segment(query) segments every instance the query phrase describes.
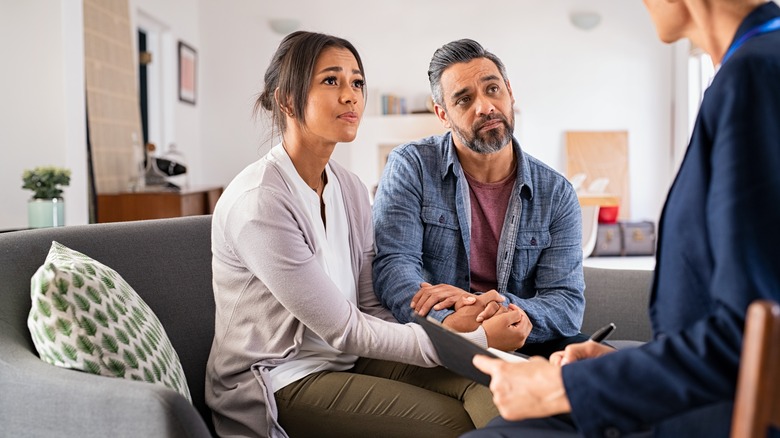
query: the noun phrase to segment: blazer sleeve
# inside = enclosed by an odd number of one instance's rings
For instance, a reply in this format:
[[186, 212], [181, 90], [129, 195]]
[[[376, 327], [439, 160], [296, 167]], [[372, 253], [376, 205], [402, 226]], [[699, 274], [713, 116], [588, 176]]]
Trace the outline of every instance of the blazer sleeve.
[[[733, 400], [735, 390], [746, 308], [751, 301], [762, 298], [780, 300], [780, 205], [780, 104], [780, 57], [774, 55], [774, 62], [767, 62], [766, 56], [724, 66], [718, 74], [721, 83], [705, 99], [696, 127], [702, 130], [699, 147], [708, 148], [709, 161], [696, 164], [709, 169], [710, 180], [707, 189], [706, 218], [691, 217], [691, 227], [705, 227], [711, 262], [710, 278], [698, 279], [702, 285], [709, 284], [710, 309], [704, 317], [675, 332], [665, 333], [640, 348], [622, 351], [597, 359], [574, 363], [563, 367], [563, 378], [572, 408], [572, 415], [579, 429], [587, 436], [601, 435], [608, 427], [627, 432], [709, 404]], [[702, 275], [695, 265], [687, 268], [691, 276]]]

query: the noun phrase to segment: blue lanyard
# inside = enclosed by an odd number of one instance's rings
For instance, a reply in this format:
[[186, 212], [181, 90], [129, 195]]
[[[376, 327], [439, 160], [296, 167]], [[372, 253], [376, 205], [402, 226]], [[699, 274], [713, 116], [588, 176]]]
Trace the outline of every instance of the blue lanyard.
[[776, 17], [768, 21], [759, 26], [752, 28], [731, 45], [721, 62], [721, 66], [726, 62], [735, 51], [749, 39], [755, 36], [774, 31], [780, 30], [780, 17]]

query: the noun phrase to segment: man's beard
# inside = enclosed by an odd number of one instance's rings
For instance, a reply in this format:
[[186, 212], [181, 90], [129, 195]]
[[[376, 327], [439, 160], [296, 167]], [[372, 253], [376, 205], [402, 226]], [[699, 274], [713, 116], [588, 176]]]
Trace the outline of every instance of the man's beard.
[[[468, 132], [453, 123], [452, 127], [454, 132], [464, 145], [473, 151], [480, 154], [491, 154], [499, 151], [511, 142], [514, 128], [514, 114], [511, 115], [511, 119], [507, 120], [502, 114], [494, 114], [488, 116], [482, 117], [476, 121]], [[481, 126], [494, 120], [502, 120], [503, 129], [495, 128], [482, 133], [478, 132]]]

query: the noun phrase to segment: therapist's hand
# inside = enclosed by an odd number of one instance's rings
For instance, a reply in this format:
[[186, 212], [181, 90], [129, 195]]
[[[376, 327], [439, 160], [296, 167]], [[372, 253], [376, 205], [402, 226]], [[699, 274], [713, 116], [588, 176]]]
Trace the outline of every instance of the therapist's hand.
[[561, 368], [552, 364], [540, 357], [533, 357], [527, 362], [512, 363], [499, 359], [493, 359], [477, 354], [473, 359], [473, 364], [479, 369], [491, 376], [490, 388], [493, 395], [493, 400], [499, 412], [503, 418], [512, 421], [543, 417], [570, 412], [571, 409], [562, 379]]
[[555, 365], [561, 366], [581, 360], [599, 357], [616, 351], [615, 349], [607, 345], [589, 340], [585, 342], [567, 345], [564, 350], [553, 353], [550, 357], [550, 362]]

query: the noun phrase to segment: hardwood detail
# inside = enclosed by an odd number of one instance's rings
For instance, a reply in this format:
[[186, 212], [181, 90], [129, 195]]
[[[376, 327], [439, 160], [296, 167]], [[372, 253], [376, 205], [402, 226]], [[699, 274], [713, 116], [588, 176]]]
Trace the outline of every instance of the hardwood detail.
[[780, 304], [770, 300], [756, 300], [748, 307], [743, 338], [743, 346], [740, 359], [740, 366], [732, 421], [731, 438], [751, 438], [766, 437], [770, 428], [780, 429]]
[[97, 199], [97, 222], [101, 223], [165, 218], [209, 214], [213, 213], [217, 201], [223, 190], [222, 187], [208, 187], [206, 188], [195, 188], [181, 191], [163, 190], [147, 190], [143, 191], [107, 194], [98, 194]]

